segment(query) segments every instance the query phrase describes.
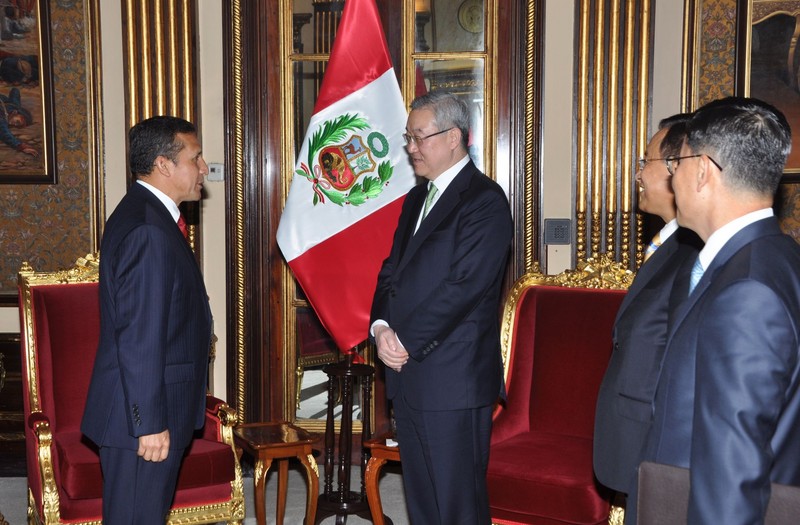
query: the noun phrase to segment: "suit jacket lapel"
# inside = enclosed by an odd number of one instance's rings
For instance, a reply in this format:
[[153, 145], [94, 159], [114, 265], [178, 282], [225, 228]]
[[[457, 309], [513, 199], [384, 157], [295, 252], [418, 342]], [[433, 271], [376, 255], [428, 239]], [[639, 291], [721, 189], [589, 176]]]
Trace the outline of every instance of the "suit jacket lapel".
[[[771, 217], [756, 222], [749, 225], [734, 235], [714, 258], [693, 291], [688, 297], [677, 309], [669, 330], [668, 343], [677, 329], [687, 317], [687, 315], [713, 282], [714, 274], [731, 259], [742, 248], [756, 239], [764, 236], [781, 234], [776, 217]], [[688, 290], [688, 285], [684, 289]]]
[[461, 193], [468, 188], [471, 175], [476, 169], [473, 163], [469, 161], [456, 176], [447, 188], [441, 195], [417, 231], [413, 231], [424, 201], [426, 191], [420, 191], [420, 202], [413, 205], [411, 209], [415, 211], [410, 218], [406, 233], [409, 237], [398, 267], [398, 272], [412, 259], [414, 254], [441, 222], [445, 218], [456, 208], [461, 201]]
[[181, 232], [165, 205], [150, 191], [146, 188], [135, 182], [134, 181], [133, 186], [141, 198], [150, 203], [152, 207], [156, 212], [163, 225], [163, 228], [168, 231], [173, 238], [175, 243], [179, 244], [184, 254], [188, 259], [188, 265], [191, 267], [196, 279], [204, 289], [204, 281], [193, 252], [189, 244]]
[[424, 204], [427, 191], [425, 189], [427, 184], [420, 184], [415, 187], [407, 194], [405, 207], [409, 211], [399, 219], [398, 228], [402, 233], [400, 248], [397, 262], [403, 259], [410, 241], [414, 234], [415, 225]]
[[655, 277], [660, 274], [665, 264], [677, 250], [679, 246], [677, 239], [677, 232], [674, 232], [652, 255], [641, 267], [623, 300], [617, 314], [617, 321], [634, 300], [641, 290], [645, 288], [650, 281]]

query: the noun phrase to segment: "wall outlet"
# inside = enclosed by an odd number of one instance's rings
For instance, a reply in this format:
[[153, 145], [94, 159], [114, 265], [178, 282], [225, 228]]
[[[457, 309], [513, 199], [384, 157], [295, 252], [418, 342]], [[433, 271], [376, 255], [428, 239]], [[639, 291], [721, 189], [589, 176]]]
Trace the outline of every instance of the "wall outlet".
[[571, 219], [544, 219], [544, 243], [550, 245], [567, 245], [571, 244]]

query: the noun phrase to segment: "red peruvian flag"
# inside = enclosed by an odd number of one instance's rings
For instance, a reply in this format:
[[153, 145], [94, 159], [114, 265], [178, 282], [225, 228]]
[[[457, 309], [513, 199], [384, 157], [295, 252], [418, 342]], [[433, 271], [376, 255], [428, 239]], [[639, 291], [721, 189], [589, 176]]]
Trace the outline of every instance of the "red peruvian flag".
[[404, 148], [403, 134], [407, 116], [374, 0], [347, 0], [313, 114], [295, 166], [294, 176], [277, 232], [277, 241], [291, 269], [324, 326], [342, 351], [347, 352], [367, 338], [370, 307], [382, 261], [388, 256], [404, 196], [416, 181]]

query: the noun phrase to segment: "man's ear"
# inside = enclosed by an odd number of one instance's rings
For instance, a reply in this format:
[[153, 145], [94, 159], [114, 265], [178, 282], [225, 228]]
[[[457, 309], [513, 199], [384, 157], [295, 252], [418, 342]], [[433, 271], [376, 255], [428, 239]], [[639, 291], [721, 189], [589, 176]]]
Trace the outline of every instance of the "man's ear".
[[720, 172], [716, 166], [710, 161], [709, 157], [704, 155], [700, 157], [698, 165], [697, 186], [698, 191], [710, 183], [714, 180], [718, 179], [720, 175]]
[[163, 175], [167, 177], [171, 175], [171, 171], [172, 161], [164, 156], [161, 155], [156, 157], [154, 164], [157, 171]]
[[462, 134], [460, 128], [455, 127], [446, 133], [448, 133], [448, 138], [450, 145], [451, 149], [456, 149], [461, 144], [462, 138]]

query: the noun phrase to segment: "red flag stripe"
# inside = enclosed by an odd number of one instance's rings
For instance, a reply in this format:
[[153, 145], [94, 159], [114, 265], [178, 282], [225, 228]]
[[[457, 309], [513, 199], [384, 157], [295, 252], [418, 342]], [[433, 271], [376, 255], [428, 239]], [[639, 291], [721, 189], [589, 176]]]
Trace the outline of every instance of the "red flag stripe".
[[374, 1], [350, 0], [346, 2], [339, 26], [314, 110], [315, 114], [348, 95], [364, 87], [381, 76], [392, 66], [387, 44], [382, 29], [379, 12]]
[[353, 347], [364, 341], [369, 329], [369, 310], [357, 306], [371, 304], [377, 280], [377, 275], [383, 261], [390, 252], [393, 237], [404, 198], [398, 199], [305, 252], [290, 262], [289, 265], [326, 330], [330, 333], [339, 348], [345, 350]]

